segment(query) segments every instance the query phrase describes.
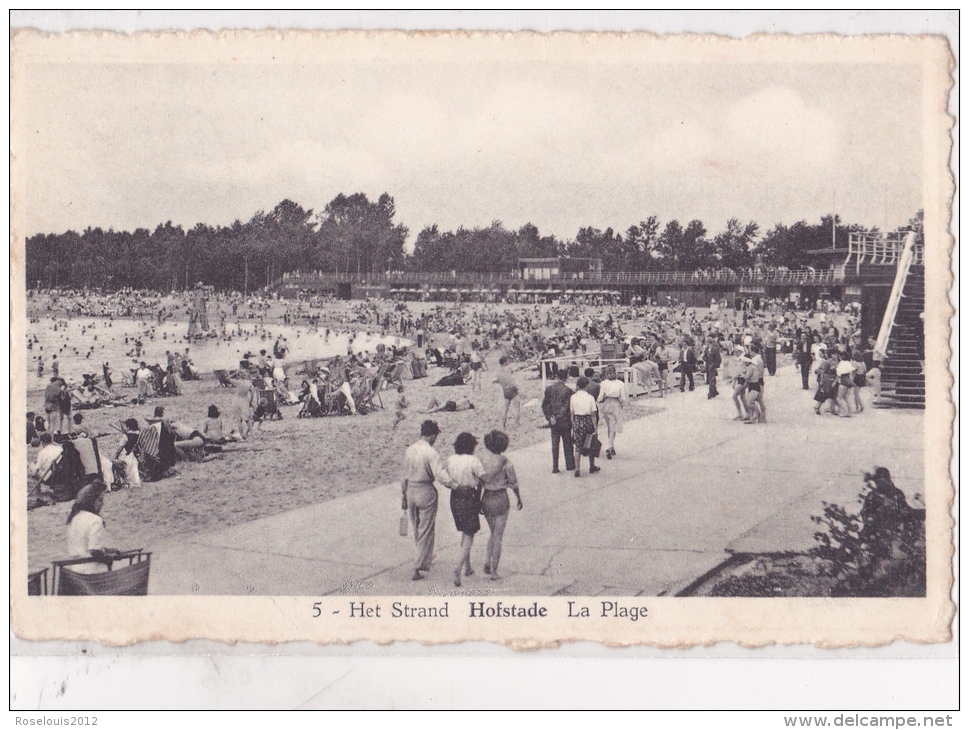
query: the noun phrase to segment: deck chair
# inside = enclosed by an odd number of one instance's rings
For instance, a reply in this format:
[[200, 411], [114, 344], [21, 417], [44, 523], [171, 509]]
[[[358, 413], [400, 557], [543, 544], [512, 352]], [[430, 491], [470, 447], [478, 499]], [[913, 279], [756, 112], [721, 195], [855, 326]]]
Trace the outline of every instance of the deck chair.
[[227, 371], [223, 369], [224, 370], [213, 370], [218, 382], [217, 387], [224, 388], [235, 388], [235, 383], [231, 380]]
[[[359, 401], [355, 395], [355, 399], [358, 407], [362, 406], [372, 411], [377, 410], [379, 402], [379, 408], [383, 409], [384, 407], [380, 398], [380, 392], [383, 388], [386, 381], [386, 377], [390, 366], [386, 364], [380, 366], [377, 373], [373, 378], [363, 381]], [[371, 386], [369, 388], [363, 387], [367, 385]]]
[[329, 382], [326, 382], [322, 391], [320, 391], [320, 399], [322, 407], [322, 415], [341, 415], [347, 407], [345, 396]]
[[399, 361], [390, 368], [388, 370], [385, 377], [385, 384], [395, 387], [403, 384], [404, 374], [405, 370], [411, 367], [410, 364], [405, 361]]
[[284, 367], [287, 376], [305, 376], [309, 378], [315, 378], [319, 375], [320, 371], [319, 363], [317, 359], [311, 359], [295, 363], [288, 367]]
[[49, 471], [40, 478], [40, 486], [48, 488], [54, 501], [59, 502], [74, 500], [81, 488], [92, 482], [96, 478], [103, 478], [103, 467], [96, 438], [78, 438], [64, 441], [61, 445], [64, 452], [54, 461]]
[[[107, 556], [103, 559], [93, 558], [77, 558], [57, 561], [53, 561], [52, 595], [82, 596], [105, 595], [119, 595], [126, 596], [147, 595], [149, 579], [151, 554], [139, 548], [114, 555]], [[105, 565], [108, 571], [92, 573], [82, 573], [70, 568], [82, 565]], [[115, 568], [115, 563], [127, 562], [123, 567]]]
[[27, 590], [28, 596], [48, 595], [48, 567], [40, 570], [28, 573]]
[[175, 464], [177, 459], [177, 453], [175, 449], [176, 436], [169, 426], [162, 422], [156, 422], [145, 427], [141, 432], [134, 452], [139, 464], [139, 469], [144, 481], [152, 482], [162, 479]]

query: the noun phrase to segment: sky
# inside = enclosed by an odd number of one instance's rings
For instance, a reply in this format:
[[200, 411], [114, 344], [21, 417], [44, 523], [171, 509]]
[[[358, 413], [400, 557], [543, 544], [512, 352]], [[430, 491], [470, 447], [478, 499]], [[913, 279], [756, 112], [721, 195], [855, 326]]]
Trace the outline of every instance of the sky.
[[175, 63], [29, 63], [25, 68], [24, 159], [27, 235], [97, 227], [131, 230], [170, 221], [183, 226], [229, 224], [288, 199], [319, 212], [338, 193], [364, 192], [373, 200], [385, 191], [395, 198], [398, 221], [409, 227], [411, 242], [425, 225], [483, 227], [498, 219], [513, 229], [529, 222], [563, 239], [573, 238], [581, 226], [623, 230], [653, 214], [664, 222], [700, 218], [713, 236], [732, 218], [757, 221], [763, 233], [777, 223], [814, 222], [834, 210], [844, 221], [885, 228], [903, 225], [922, 205], [921, 75], [918, 66], [874, 63], [692, 63], [575, 61], [528, 63], [498, 59], [476, 63], [456, 56], [444, 62], [388, 61], [223, 64]]

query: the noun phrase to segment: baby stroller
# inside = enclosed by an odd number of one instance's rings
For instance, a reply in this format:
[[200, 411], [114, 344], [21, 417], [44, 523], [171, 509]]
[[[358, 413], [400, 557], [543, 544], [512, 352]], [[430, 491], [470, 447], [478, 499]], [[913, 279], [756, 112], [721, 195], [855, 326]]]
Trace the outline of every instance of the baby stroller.
[[255, 388], [258, 400], [253, 416], [253, 421], [258, 422], [269, 420], [282, 420], [283, 416], [278, 406], [278, 395], [276, 389], [269, 389]]

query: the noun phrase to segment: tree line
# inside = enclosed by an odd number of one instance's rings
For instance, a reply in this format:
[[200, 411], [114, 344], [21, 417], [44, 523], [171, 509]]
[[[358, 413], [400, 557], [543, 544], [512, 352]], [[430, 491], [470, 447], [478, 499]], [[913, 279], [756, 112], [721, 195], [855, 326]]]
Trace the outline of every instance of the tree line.
[[[712, 234], [699, 219], [683, 224], [674, 219], [661, 226], [658, 216], [650, 216], [622, 232], [609, 228], [582, 227], [573, 239], [563, 241], [529, 223], [511, 231], [498, 220], [489, 226], [443, 231], [436, 225], [426, 226], [418, 233], [412, 253], [405, 249], [409, 228], [395, 221], [394, 199], [385, 193], [373, 202], [363, 193], [335, 196], [319, 214], [287, 199], [268, 212], [259, 211], [246, 222], [238, 220], [228, 226], [197, 225], [187, 231], [169, 221], [151, 231], [142, 227], [131, 232], [88, 228], [81, 233], [37, 234], [26, 240], [26, 280], [30, 288], [74, 288], [180, 290], [201, 282], [222, 290], [254, 291], [270, 284], [288, 271], [323, 271], [374, 276], [387, 271], [513, 272], [520, 258], [547, 258], [565, 256], [602, 259], [604, 271], [688, 271], [712, 268], [746, 269], [756, 265], [801, 268], [812, 262], [810, 251], [835, 246], [845, 248], [850, 232], [867, 230], [826, 215], [817, 223], [777, 224], [761, 236], [758, 223], [730, 219], [723, 230]], [[907, 226], [921, 231], [921, 210]]]

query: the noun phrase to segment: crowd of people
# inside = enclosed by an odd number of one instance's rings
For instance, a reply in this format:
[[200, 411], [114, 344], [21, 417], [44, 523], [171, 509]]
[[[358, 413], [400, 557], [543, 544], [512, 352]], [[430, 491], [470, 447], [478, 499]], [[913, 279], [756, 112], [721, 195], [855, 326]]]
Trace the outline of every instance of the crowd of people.
[[[541, 411], [552, 441], [552, 472], [570, 471], [577, 477], [594, 474], [633, 445], [619, 442], [624, 416], [634, 396], [668, 398], [674, 389], [687, 394], [705, 383], [707, 399], [718, 398], [722, 386], [730, 393], [738, 422], [767, 423], [767, 385], [781, 357], [789, 356], [800, 372], [804, 389], [816, 386], [815, 407], [842, 416], [864, 411], [863, 389], [870, 384], [877, 393], [879, 365], [872, 341], [862, 347], [858, 311], [819, 304], [816, 310], [803, 310], [774, 299], [734, 308], [719, 301], [701, 309], [670, 302], [532, 305], [439, 303], [417, 305], [380, 299], [336, 304], [326, 300], [283, 301], [261, 295], [217, 294], [211, 313], [213, 339], [259, 348], [246, 351], [228, 379], [235, 389], [228, 405], [214, 403], [196, 415], [173, 419], [162, 405], [143, 424], [131, 416], [118, 420], [117, 441], [104, 449], [105, 491], [163, 477], [178, 460], [197, 460], [227, 444], [244, 442], [282, 405], [299, 406], [299, 416], [363, 415], [376, 397], [396, 394], [392, 429], [396, 429], [409, 418], [405, 381], [426, 376], [435, 365], [446, 373], [435, 384], [470, 386], [470, 392], [432, 399], [422, 411], [426, 414], [472, 410], [477, 393], [493, 387], [503, 406], [479, 449], [477, 437], [464, 430], [455, 438], [453, 455], [443, 459], [433, 448], [441, 429], [434, 420], [423, 421], [420, 440], [407, 450], [401, 496], [418, 545], [413, 578], [418, 581], [430, 567], [437, 502], [435, 483], [451, 490], [451, 511], [462, 540], [454, 571], [455, 584], [473, 573], [472, 549], [482, 513], [490, 531], [483, 572], [498, 580], [502, 538], [510, 509], [509, 489], [522, 505], [513, 465], [504, 454], [510, 445], [506, 430], [519, 428], [522, 418], [522, 378], [528, 375], [551, 379], [541, 398]], [[173, 301], [145, 291], [112, 294], [60, 293], [47, 298], [49, 323], [57, 330], [75, 317], [94, 317], [81, 334], [95, 342], [122, 316], [142, 320], [140, 331], [124, 336], [129, 365], [117, 377], [106, 360], [99, 375], [84, 373], [83, 382], [71, 386], [60, 374], [57, 355], [86, 360], [95, 352], [66, 341], [49, 361], [52, 378], [44, 391], [43, 414], [28, 412], [27, 442], [40, 447], [30, 472], [41, 482], [64, 452], [67, 441], [92, 435], [77, 410], [98, 405], [145, 405], [182, 392], [184, 381], [201, 377], [186, 347], [165, 335], [160, 326], [189, 306], [187, 295]], [[399, 342], [307, 361], [293, 357], [291, 340], [311, 332], [352, 335], [362, 330], [397, 337]], [[167, 345], [164, 361], [151, 365], [145, 352]], [[34, 350], [40, 376], [45, 373], [40, 351]], [[119, 396], [123, 386], [134, 387], [136, 395]], [[28, 337], [28, 350], [40, 345], [36, 335]], [[277, 330], [280, 323], [298, 330]]]

